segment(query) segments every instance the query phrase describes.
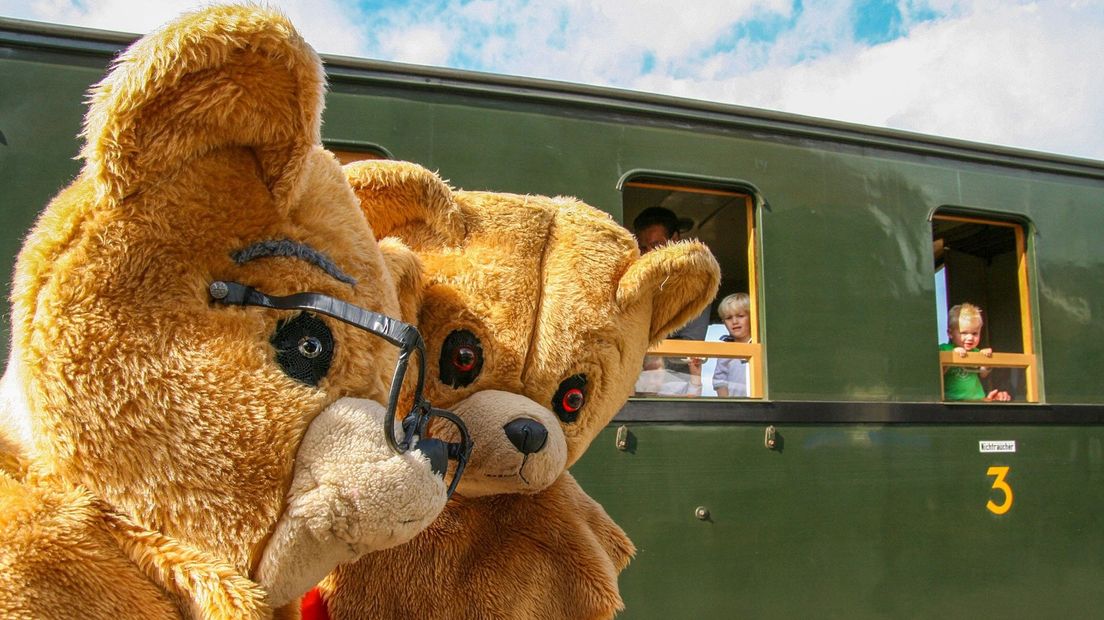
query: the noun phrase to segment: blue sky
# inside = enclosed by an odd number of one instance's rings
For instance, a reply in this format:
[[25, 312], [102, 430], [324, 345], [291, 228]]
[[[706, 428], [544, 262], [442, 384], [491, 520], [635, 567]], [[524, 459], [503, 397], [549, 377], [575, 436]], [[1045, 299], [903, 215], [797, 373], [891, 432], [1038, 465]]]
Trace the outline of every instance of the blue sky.
[[[268, 3], [282, 8], [319, 52], [585, 83], [709, 100], [1104, 160], [1104, 89], [1098, 83], [1104, 72], [1104, 0], [683, 0], [560, 0], [425, 0], [402, 3], [389, 0], [287, 0]], [[199, 3], [189, 0], [0, 0], [0, 15], [143, 34]]]

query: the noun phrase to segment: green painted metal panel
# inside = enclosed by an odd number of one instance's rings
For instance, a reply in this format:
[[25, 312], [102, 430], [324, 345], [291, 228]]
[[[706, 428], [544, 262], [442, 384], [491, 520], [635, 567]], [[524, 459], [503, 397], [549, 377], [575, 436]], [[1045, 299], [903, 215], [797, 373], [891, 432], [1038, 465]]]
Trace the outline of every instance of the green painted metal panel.
[[[1094, 427], [811, 425], [778, 427], [782, 448], [770, 451], [764, 447], [764, 424], [631, 424], [630, 452], [615, 448], [615, 428], [605, 429], [572, 472], [634, 540], [639, 552], [620, 580], [629, 619], [731, 617], [775, 618], [1090, 617], [1104, 606], [1104, 428]], [[1009, 467], [1006, 479], [1013, 493], [1011, 508], [1001, 516], [985, 506], [1006, 501], [987, 472], [992, 465]], [[980, 453], [980, 440], [1016, 441], [1015, 453]], [[694, 516], [698, 506], [709, 510], [708, 521]]]
[[[88, 85], [102, 77], [102, 69], [89, 68], [75, 64], [50, 62], [48, 56], [31, 60], [10, 60], [0, 56], [0, 130], [5, 138], [0, 145], [0, 185], [3, 189], [3, 198], [0, 202], [0, 275], [2, 279], [5, 304], [15, 259], [24, 237], [39, 212], [56, 193], [76, 176], [81, 165], [76, 159], [80, 143], [77, 137], [85, 109], [84, 96]], [[5, 361], [9, 338], [9, 323], [0, 320], [0, 341]], [[48, 93], [48, 96], [28, 96], [29, 93]]]

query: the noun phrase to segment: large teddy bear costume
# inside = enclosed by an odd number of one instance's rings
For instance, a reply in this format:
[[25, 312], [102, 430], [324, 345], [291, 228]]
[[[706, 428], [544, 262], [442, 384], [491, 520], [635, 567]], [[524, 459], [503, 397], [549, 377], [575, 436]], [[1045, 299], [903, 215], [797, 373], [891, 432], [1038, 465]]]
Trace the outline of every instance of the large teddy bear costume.
[[[346, 165], [346, 174], [379, 238], [398, 237], [418, 253], [426, 269], [419, 328], [425, 336], [431, 369], [426, 391], [434, 402], [454, 410], [470, 428], [475, 445], [467, 473], [440, 518], [411, 542], [341, 567], [318, 588], [332, 618], [542, 618], [570, 620], [611, 617], [622, 607], [616, 579], [635, 551], [627, 536], [566, 472], [629, 397], [648, 347], [699, 313], [716, 295], [720, 270], [710, 251], [699, 242], [678, 243], [640, 256], [634, 238], [607, 215], [574, 199], [452, 190], [434, 174], [412, 163], [375, 161]], [[413, 592], [392, 584], [415, 584]]]
[[[318, 145], [324, 81], [320, 60], [281, 15], [254, 7], [217, 7], [184, 17], [132, 46], [92, 94], [85, 130], [84, 170], [44, 211], [19, 255], [12, 296], [12, 344], [0, 406], [0, 618], [260, 617], [292, 602], [341, 562], [409, 540], [437, 516], [446, 501], [446, 486], [421, 450], [398, 450], [385, 438], [384, 409], [398, 350], [350, 317], [414, 316], [421, 277], [417, 258], [398, 243], [377, 244], [335, 158]], [[300, 308], [324, 302], [329, 311]]]

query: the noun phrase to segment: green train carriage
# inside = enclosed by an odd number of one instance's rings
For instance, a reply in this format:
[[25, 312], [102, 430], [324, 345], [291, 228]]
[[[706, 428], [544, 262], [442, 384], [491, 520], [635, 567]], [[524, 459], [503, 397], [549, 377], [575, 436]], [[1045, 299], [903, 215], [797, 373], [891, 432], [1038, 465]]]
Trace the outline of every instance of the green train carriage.
[[[752, 344], [670, 342], [660, 349], [676, 356], [743, 357], [753, 371], [751, 399], [641, 397], [630, 401], [572, 472], [636, 541], [640, 553], [620, 579], [629, 618], [752, 617], [1088, 617], [1104, 605], [1104, 383], [1098, 379], [1104, 356], [1104, 251], [1095, 239], [1104, 227], [1104, 163], [701, 102], [583, 86], [331, 57], [323, 140], [343, 157], [391, 157], [422, 163], [464, 189], [574, 195], [626, 222], [653, 203], [670, 206], [694, 225], [689, 233], [711, 245], [725, 269], [722, 291], [751, 293], [754, 335]], [[6, 271], [37, 212], [74, 174], [85, 92], [132, 36], [0, 19], [0, 180], [4, 189], [2, 267]], [[941, 368], [957, 360], [936, 350], [946, 304], [967, 299], [983, 305], [997, 385], [1014, 393], [1013, 403], [951, 403], [942, 401]]]

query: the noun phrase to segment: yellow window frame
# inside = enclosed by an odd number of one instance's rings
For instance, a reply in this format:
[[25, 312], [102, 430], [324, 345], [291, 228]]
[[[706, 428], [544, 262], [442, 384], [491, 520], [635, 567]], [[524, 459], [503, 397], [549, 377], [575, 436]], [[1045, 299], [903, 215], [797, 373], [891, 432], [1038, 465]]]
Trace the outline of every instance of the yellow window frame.
[[762, 399], [765, 393], [764, 349], [759, 334], [758, 266], [756, 244], [756, 227], [753, 197], [748, 192], [662, 183], [629, 181], [624, 186], [704, 194], [743, 197], [747, 221], [747, 235], [746, 239], [748, 274], [748, 293], [750, 300], [749, 318], [751, 330], [751, 343], [713, 342], [665, 339], [649, 349], [649, 354], [673, 357], [734, 358], [747, 360], [749, 372], [748, 399]]
[[1033, 322], [1030, 299], [1029, 274], [1024, 227], [1018, 223], [974, 217], [942, 214], [934, 214], [931, 219], [1012, 228], [1015, 235], [1019, 308], [1023, 353], [1004, 353], [994, 352], [990, 358], [978, 353], [969, 353], [964, 357], [958, 356], [952, 351], [941, 351], [939, 355], [940, 361], [941, 393], [943, 393], [942, 378], [947, 366], [1023, 368], [1025, 372], [1025, 401], [1033, 403], [1039, 402], [1039, 387], [1038, 360], [1034, 350]]

